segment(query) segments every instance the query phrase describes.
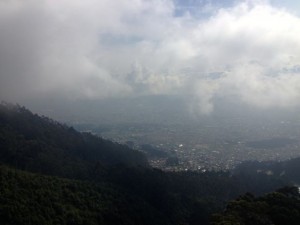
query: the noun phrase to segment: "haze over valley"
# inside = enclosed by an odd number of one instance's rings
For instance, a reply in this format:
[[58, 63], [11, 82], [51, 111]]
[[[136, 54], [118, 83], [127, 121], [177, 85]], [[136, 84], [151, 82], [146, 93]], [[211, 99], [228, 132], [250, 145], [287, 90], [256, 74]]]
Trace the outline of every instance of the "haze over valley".
[[[57, 103], [49, 106], [48, 111], [43, 111], [42, 105], [31, 105], [42, 114], [48, 114], [73, 126], [78, 130], [87, 131], [122, 144], [126, 144], [136, 149], [144, 151], [143, 145], [150, 145], [153, 149], [158, 150], [158, 155], [149, 154], [151, 164], [155, 167], [166, 170], [223, 170], [232, 169], [241, 162], [250, 160], [267, 161], [282, 161], [300, 156], [299, 146], [300, 134], [300, 122], [299, 109], [287, 110], [259, 110], [243, 105], [237, 105], [233, 108], [229, 108], [225, 102], [220, 102], [217, 109], [210, 115], [193, 115], [188, 111], [188, 107], [184, 99], [172, 96], [155, 96], [130, 99], [103, 101], [90, 101], [69, 103], [65, 105]], [[169, 165], [166, 161], [169, 157], [178, 159], [176, 163]], [[161, 152], [166, 153], [161, 157]]]
[[0, 0], [0, 221], [7, 225], [55, 224], [72, 225], [100, 224], [149, 225], [157, 224], [216, 225], [233, 224], [254, 225], [267, 225], [300, 224], [300, 39], [300, 1], [287, 0], [44, 0]]
[[[174, 169], [228, 169], [245, 160], [283, 160], [298, 156], [300, 80], [300, 33], [299, 4], [295, 1], [257, 0], [238, 1], [198, 0], [181, 1], [173, 0], [146, 1], [142, 0], [116, 2], [103, 0], [75, 1], [68, 0], [58, 1], [7, 1], [0, 2], [0, 95], [2, 100], [27, 106], [34, 111], [74, 126], [83, 131], [88, 130], [106, 138], [122, 143], [131, 142], [136, 149], [145, 144], [167, 152], [178, 159], [179, 167]], [[266, 140], [281, 140], [285, 143], [271, 148], [258, 148], [248, 143]], [[159, 160], [153, 164], [163, 168]]]

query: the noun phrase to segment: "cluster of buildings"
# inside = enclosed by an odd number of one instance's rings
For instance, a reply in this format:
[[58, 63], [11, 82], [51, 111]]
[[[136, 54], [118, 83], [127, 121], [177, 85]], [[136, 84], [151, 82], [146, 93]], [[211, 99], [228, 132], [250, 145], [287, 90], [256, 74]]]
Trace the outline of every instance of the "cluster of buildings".
[[[163, 157], [149, 156], [149, 161], [152, 166], [167, 171], [183, 171], [190, 170], [203, 172], [212, 170], [216, 171], [232, 169], [238, 164], [244, 161], [254, 160], [259, 161], [281, 161], [300, 156], [300, 126], [288, 127], [286, 123], [279, 123], [279, 124], [267, 126], [262, 124], [260, 127], [249, 127], [234, 125], [223, 126], [191, 125], [180, 125], [156, 126], [152, 130], [151, 125], [147, 124], [136, 127], [132, 126], [121, 130], [112, 130], [108, 133], [104, 134], [104, 137], [120, 143], [131, 143], [131, 147], [143, 151], [140, 146], [144, 144], [150, 145], [158, 151], [166, 152], [169, 156]], [[259, 140], [267, 140], [271, 143], [270, 146], [259, 146]], [[282, 144], [277, 140], [283, 136], [288, 140], [295, 140]], [[169, 164], [168, 157], [178, 157], [178, 162]], [[248, 144], [258, 140], [258, 143], [254, 147]]]

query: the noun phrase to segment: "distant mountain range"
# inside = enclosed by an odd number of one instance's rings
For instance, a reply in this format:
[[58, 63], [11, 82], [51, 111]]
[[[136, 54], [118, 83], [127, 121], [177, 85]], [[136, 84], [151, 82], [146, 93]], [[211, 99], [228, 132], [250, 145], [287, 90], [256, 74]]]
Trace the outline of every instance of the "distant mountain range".
[[295, 158], [285, 161], [279, 162], [271, 161], [267, 162], [247, 161], [239, 165], [234, 169], [234, 173], [237, 175], [242, 175], [248, 174], [246, 175], [254, 176], [258, 174], [264, 174], [275, 177], [279, 177], [282, 179], [288, 180], [289, 181], [296, 185], [300, 183], [300, 158]]

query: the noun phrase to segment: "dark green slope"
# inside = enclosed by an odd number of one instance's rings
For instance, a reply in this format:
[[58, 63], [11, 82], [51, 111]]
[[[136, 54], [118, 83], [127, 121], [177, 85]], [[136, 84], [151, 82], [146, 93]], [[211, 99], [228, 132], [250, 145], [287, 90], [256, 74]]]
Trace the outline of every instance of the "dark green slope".
[[93, 183], [34, 174], [13, 169], [8, 168], [4, 166], [0, 166], [0, 216], [1, 224], [22, 225], [33, 224], [48, 225], [55, 224], [78, 225], [109, 224], [113, 225], [118, 224], [138, 225], [143, 224], [168, 224], [167, 219], [159, 212], [142, 199], [135, 196], [124, 193], [120, 188], [108, 183]]
[[234, 224], [245, 225], [285, 225], [287, 224], [292, 225], [296, 225], [300, 224], [300, 196], [299, 191], [297, 187], [285, 187], [280, 189], [275, 192], [259, 197], [255, 198], [252, 194], [248, 193], [240, 197], [235, 200], [230, 202], [223, 213], [214, 215], [212, 225], [224, 225], [228, 224], [236, 225]]
[[0, 162], [20, 169], [52, 175], [57, 175], [72, 178], [87, 178], [93, 175], [94, 170], [99, 169], [99, 165], [104, 166], [109, 166], [117, 164], [123, 164], [131, 166], [148, 166], [146, 158], [142, 153], [128, 148], [128, 147], [111, 142], [87, 133], [79, 133], [72, 128], [61, 124], [45, 117], [41, 117], [20, 106], [2, 103], [0, 106]]

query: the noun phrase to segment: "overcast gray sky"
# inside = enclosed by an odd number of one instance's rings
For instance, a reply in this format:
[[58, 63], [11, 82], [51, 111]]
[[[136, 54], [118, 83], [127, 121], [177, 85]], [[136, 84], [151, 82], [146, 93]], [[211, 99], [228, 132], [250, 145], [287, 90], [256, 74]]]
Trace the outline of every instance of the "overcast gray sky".
[[244, 1], [190, 0], [186, 1], [174, 0], [9, 0], [0, 0], [0, 95], [2, 100], [11, 101], [20, 101], [25, 98], [40, 97], [55, 97], [68, 100], [81, 99], [99, 99], [117, 97], [159, 94], [170, 94], [188, 96], [193, 103], [193, 109], [208, 115], [214, 108], [214, 99], [219, 97], [236, 99], [244, 103], [260, 108], [296, 107], [300, 102], [300, 1], [278, 1], [252, 0]]

